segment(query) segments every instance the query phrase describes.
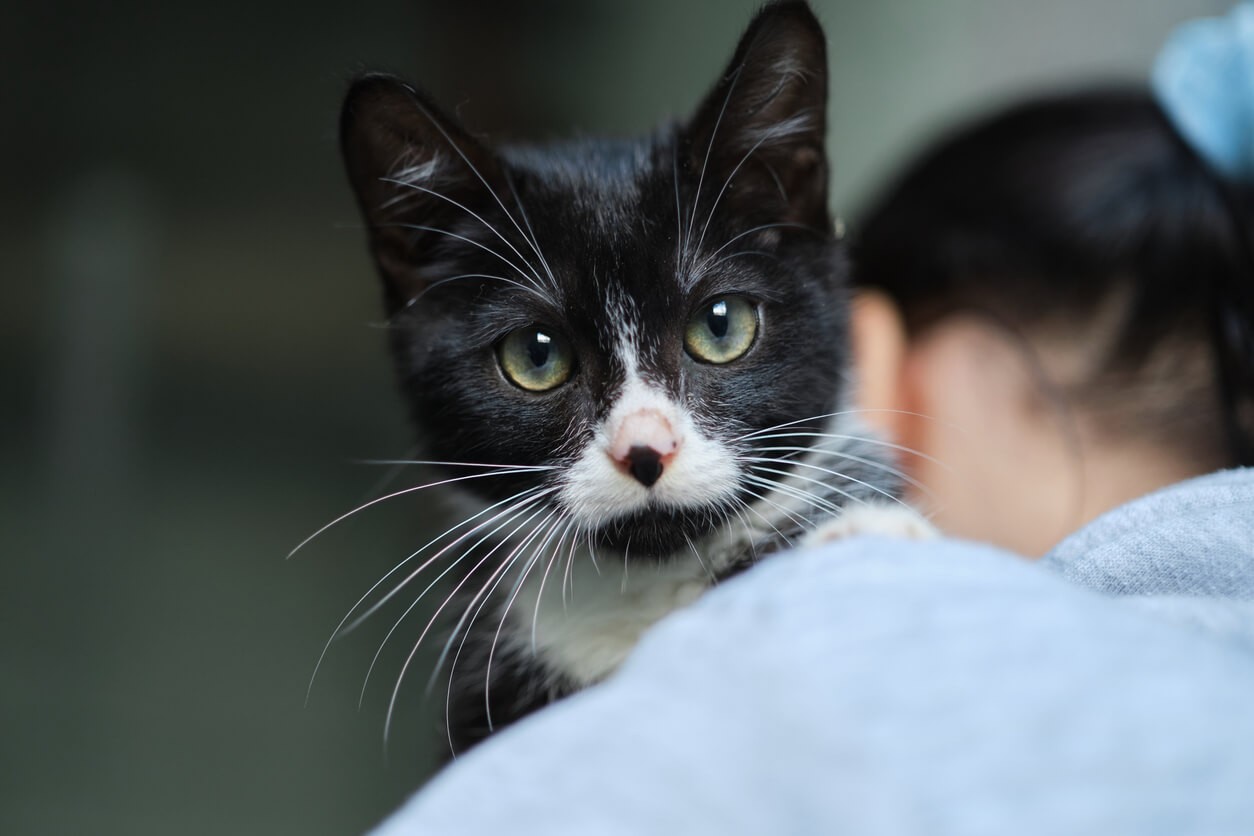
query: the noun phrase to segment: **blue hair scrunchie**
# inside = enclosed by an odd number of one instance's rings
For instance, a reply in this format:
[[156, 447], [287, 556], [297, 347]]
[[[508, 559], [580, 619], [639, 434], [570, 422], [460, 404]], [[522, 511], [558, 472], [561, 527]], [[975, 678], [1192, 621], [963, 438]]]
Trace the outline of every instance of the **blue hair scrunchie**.
[[1176, 28], [1160, 52], [1152, 71], [1151, 82], [1156, 97], [1181, 134], [1201, 157], [1223, 176], [1238, 182], [1254, 183], [1254, 2], [1241, 2], [1226, 17], [1192, 20]]

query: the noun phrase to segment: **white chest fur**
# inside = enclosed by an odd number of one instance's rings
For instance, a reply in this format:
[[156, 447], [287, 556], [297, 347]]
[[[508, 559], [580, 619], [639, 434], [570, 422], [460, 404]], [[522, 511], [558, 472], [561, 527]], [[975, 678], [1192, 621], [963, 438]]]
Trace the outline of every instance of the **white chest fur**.
[[552, 572], [541, 593], [541, 579], [529, 577], [509, 614], [509, 638], [502, 636], [520, 656], [534, 653], [548, 668], [583, 686], [602, 680], [622, 663], [645, 631], [664, 616], [694, 601], [711, 585], [711, 578], [691, 557], [657, 564], [625, 563], [620, 556], [604, 556], [594, 565], [587, 553], [576, 554], [569, 575], [554, 577]]

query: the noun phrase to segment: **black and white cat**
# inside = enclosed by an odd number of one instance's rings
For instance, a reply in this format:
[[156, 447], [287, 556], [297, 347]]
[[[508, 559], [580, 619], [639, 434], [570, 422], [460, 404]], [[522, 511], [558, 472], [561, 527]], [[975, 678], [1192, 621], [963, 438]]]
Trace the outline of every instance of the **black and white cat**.
[[[898, 484], [887, 455], [850, 415], [846, 270], [828, 207], [825, 117], [827, 82], [824, 35], [804, 1], [765, 6], [748, 27], [727, 70], [689, 121], [635, 140], [584, 140], [538, 147], [487, 147], [415, 89], [392, 77], [370, 74], [353, 84], [342, 113], [342, 148], [383, 282], [395, 368], [427, 459], [439, 460], [464, 503], [465, 519], [396, 573], [397, 585], [449, 571], [458, 588], [445, 604], [453, 619], [448, 740], [458, 752], [502, 725], [613, 672], [650, 625], [775, 549], [848, 529], [847, 506], [883, 509], [895, 501]], [[886, 527], [907, 532], [917, 521], [904, 516]]]

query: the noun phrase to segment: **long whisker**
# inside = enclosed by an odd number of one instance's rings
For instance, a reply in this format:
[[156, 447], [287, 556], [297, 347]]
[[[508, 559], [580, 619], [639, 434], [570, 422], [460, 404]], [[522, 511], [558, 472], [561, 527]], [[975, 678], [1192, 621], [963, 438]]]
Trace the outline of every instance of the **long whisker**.
[[780, 222], [756, 226], [731, 237], [726, 242], [703, 259], [699, 268], [701, 270], [707, 269], [706, 265], [713, 260], [724, 250], [736, 241], [754, 233], [775, 228], [790, 228], [814, 232], [813, 228], [803, 224], [787, 222]]
[[685, 533], [683, 536], [690, 550], [701, 567], [709, 577], [712, 583], [717, 583], [717, 578], [715, 574], [705, 562], [695, 544], [689, 536]]
[[727, 255], [720, 258], [711, 265], [709, 269], [714, 270], [724, 263], [735, 258], [749, 256], [757, 256], [771, 259], [775, 261], [780, 261], [779, 256], [773, 253], [762, 250], [742, 250]]
[[581, 534], [580, 525], [576, 524], [572, 538], [566, 561], [566, 566], [563, 573], [562, 588], [562, 600], [564, 611], [567, 605], [567, 587], [569, 582], [570, 593], [573, 598], [573, 577], [572, 572], [575, 554], [578, 548]]
[[508, 258], [496, 250], [470, 238], [444, 229], [419, 224], [397, 223], [379, 225], [379, 226], [407, 229], [443, 235], [473, 246], [491, 255], [504, 263], [529, 282], [533, 279], [528, 273]]
[[771, 139], [776, 138], [779, 134], [793, 129], [792, 123], [784, 122], [773, 126], [763, 133], [756, 143], [743, 155], [726, 179], [724, 184], [711, 207], [696, 246], [695, 250], [699, 251], [703, 242], [718, 205], [732, 181], [741, 168], [764, 143]]
[[[438, 120], [421, 104], [415, 101], [415, 105], [431, 123], [455, 151], [492, 197], [518, 232], [525, 238], [525, 234], [496, 192], [469, 158], [447, 132]], [[506, 180], [512, 183], [507, 173]]]
[[684, 250], [686, 254], [690, 252], [689, 245], [691, 232], [695, 223], [695, 217], [700, 201], [704, 178], [723, 117], [729, 104], [743, 68], [743, 64], [736, 68], [728, 84], [728, 88], [711, 133], [705, 153], [701, 169], [685, 236]]
[[[415, 486], [391, 493], [362, 504], [332, 520], [307, 537], [288, 553], [287, 559], [291, 558], [307, 544], [327, 530], [347, 519], [373, 506], [388, 500], [419, 491], [473, 479], [488, 478], [529, 471], [522, 467], [509, 467], [511, 468], [450, 478]], [[550, 468], [544, 467], [536, 467], [530, 472], [536, 472]]]
[[547, 525], [547, 533], [524, 565], [519, 577], [508, 597], [489, 648], [484, 681], [484, 692], [485, 714], [489, 730], [493, 732], [494, 728], [491, 712], [490, 692], [491, 686], [491, 671], [496, 649], [506, 620], [513, 605], [532, 570], [541, 560], [541, 556], [557, 528], [564, 521], [565, 513], [556, 508], [557, 516], [550, 524], [547, 520], [541, 525]]
[[385, 182], [398, 186], [415, 190], [443, 200], [462, 210], [478, 221], [498, 238], [525, 264], [530, 268], [532, 274], [538, 283], [543, 284], [543, 279], [517, 248], [493, 225], [487, 221], [481, 216], [461, 203], [439, 192], [416, 184], [393, 178], [380, 178]]
[[526, 284], [504, 277], [487, 274], [471, 273], [449, 277], [430, 283], [418, 294], [408, 300], [407, 305], [412, 305], [416, 303], [424, 296], [441, 286], [459, 280], [473, 278], [495, 280], [515, 287], [548, 302], [551, 298], [533, 284]]
[[[365, 601], [389, 578], [419, 554], [459, 528], [468, 524], [477, 518], [504, 504], [515, 501], [521, 496], [535, 492], [539, 488], [530, 488], [484, 509], [476, 514], [459, 522], [425, 544], [400, 562], [385, 574], [360, 597], [339, 622], [325, 644], [314, 668], [307, 690], [306, 699], [307, 704], [320, 668], [333, 642], [339, 637], [354, 629], [361, 620], [356, 621], [348, 630], [344, 629], [346, 624], [361, 605]], [[432, 560], [436, 559], [448, 549], [490, 524], [501, 516], [511, 512], [513, 508], [502, 511], [474, 527], [451, 543], [434, 556]], [[362, 617], [368, 617], [401, 587], [398, 587]], [[432, 561], [427, 561], [416, 572], [421, 572]], [[400, 584], [404, 586], [413, 576]]]
[[[385, 647], [395, 632], [430, 591], [462, 561], [476, 549], [514, 521], [542, 498], [532, 497], [518, 506], [511, 508], [494, 518], [494, 520], [505, 514], [511, 514], [508, 519], [480, 538], [434, 578], [406, 608], [393, 624], [378, 647], [367, 670], [359, 696], [359, 708], [362, 703], [373, 671]], [[404, 585], [418, 575], [414, 572], [389, 594], [389, 598], [398, 592]], [[474, 573], [496, 549], [492, 549], [467, 575]], [[367, 617], [381, 606], [381, 602], [373, 607], [363, 618]], [[527, 523], [524, 521], [511, 532], [511, 536]], [[426, 634], [425, 628], [418, 641], [419, 645]], [[436, 620], [434, 615], [428, 627]], [[456, 543], [446, 547], [445, 551]], [[438, 609], [435, 615], [440, 614]]]
[[748, 479], [754, 484], [765, 489], [769, 492], [800, 500], [808, 505], [822, 509], [833, 515], [838, 516], [845, 511], [842, 507], [809, 491], [797, 486], [782, 484], [762, 476], [749, 476]]
[[672, 145], [672, 169], [675, 199], [677, 235], [676, 240], [677, 260], [681, 267], [686, 263], [686, 250], [682, 249], [685, 245], [683, 230], [683, 222], [681, 204], [678, 163], [678, 142]]
[[[552, 518], [555, 509], [550, 509], [550, 514], [532, 526], [530, 531], [518, 542], [465, 607], [458, 621], [450, 632], [428, 682], [428, 690], [432, 687], [458, 634], [462, 632], [462, 641], [458, 653], [470, 632], [470, 628], [508, 571], [517, 561], [529, 546], [542, 531], [547, 522]], [[529, 517], [523, 525], [529, 525], [539, 512]], [[449, 669], [452, 676], [453, 668]]]
[[[838, 515], [844, 511], [841, 507], [806, 490], [761, 476], [750, 475], [745, 477], [754, 484], [772, 491], [803, 500], [811, 504]], [[802, 479], [806, 478], [773, 469], [750, 466], [756, 472], [767, 472]], [[804, 480], [825, 487], [830, 487], [825, 483], [812, 479]], [[862, 502], [850, 497], [851, 502]]]
[[[389, 577], [410, 560], [458, 527], [507, 502], [515, 503], [460, 535], [429, 557], [391, 590], [355, 619], [347, 628], [340, 631], [339, 636], [353, 631], [404, 589], [413, 580], [450, 550], [501, 518], [519, 511], [531, 506], [556, 490], [556, 488], [533, 488], [516, 494], [481, 511], [449, 530], [410, 555], [381, 578], [355, 605], [354, 610]], [[460, 557], [455, 560], [432, 582], [432, 586], [442, 578], [468, 554], [506, 525], [508, 521], [481, 538]]]
[[[422, 631], [403, 663], [388, 703], [384, 727], [384, 741], [386, 746], [396, 704], [403, 681], [425, 637], [436, 622], [443, 610], [454, 598], [462, 587], [495, 552], [536, 516], [545, 510], [542, 506], [514, 529], [509, 536], [498, 543], [462, 578], [433, 614]], [[505, 570], [509, 563], [505, 563], [493, 572], [493, 576]]]
[[[793, 465], [819, 471], [865, 487], [904, 507], [909, 507], [897, 497], [879, 487], [840, 472], [799, 460], [790, 460]], [[830, 484], [793, 473], [755, 465], [755, 469], [766, 470], [777, 474], [820, 484], [853, 500], [852, 496]], [[778, 460], [759, 457], [738, 457], [742, 460], [765, 463], [778, 463]]]
[[[739, 501], [743, 509], [753, 514], [764, 522], [786, 546], [791, 547], [795, 545], [793, 539], [782, 531], [768, 518], [741, 497]], [[741, 484], [739, 491], [753, 498], [757, 501], [766, 501], [763, 497]], [[805, 527], [794, 519], [800, 529]]]
[[586, 533], [586, 539], [589, 558], [592, 565], [598, 576], [602, 574], [596, 556], [596, 550], [593, 538], [593, 531], [590, 527]]
[[817, 414], [784, 422], [749, 432], [736, 437], [732, 440], [739, 441], [751, 439], [762, 434], [771, 432], [795, 425], [827, 420], [833, 418], [861, 414], [867, 410], [858, 409], [846, 409]]
[[809, 437], [860, 442], [872, 445], [876, 445], [906, 453], [921, 458], [947, 470], [953, 470], [947, 464], [914, 448], [896, 444], [872, 437], [864, 437], [851, 435], [808, 431], [792, 432], [757, 436], [754, 440], [766, 440], [782, 438], [802, 438]]
[[961, 433], [968, 434], [966, 430], [960, 426], [949, 421], [943, 420], [928, 414], [915, 411], [889, 408], [862, 408], [858, 407], [818, 414], [796, 419], [759, 429], [738, 437], [734, 440], [742, 440], [761, 433], [769, 432], [791, 426], [843, 416], [858, 416], [870, 414], [882, 414], [899, 415], [920, 418]]
[[537, 653], [537, 646], [538, 615], [547, 578], [555, 560], [559, 557], [565, 538], [576, 524], [574, 518], [572, 517], [567, 520], [560, 536], [554, 546], [552, 554], [544, 570], [536, 597], [536, 601], [533, 613], [533, 620], [531, 632], [531, 644], [533, 656]]
[[[752, 561], [756, 563], [758, 559], [756, 544], [756, 539], [753, 535], [755, 528], [746, 516], [742, 508], [748, 508], [747, 504], [739, 497], [734, 497], [734, 503], [730, 505], [730, 510], [735, 513], [743, 526], [748, 537], [748, 545]], [[759, 515], [775, 532], [786, 544], [792, 542], [782, 532], [769, 521]]]
[[[841, 450], [816, 445], [811, 447], [797, 446], [780, 446], [758, 447], [752, 448], [751, 452], [788, 452], [804, 454], [811, 453], [818, 455], [836, 456], [872, 467], [884, 472], [909, 484], [928, 496], [934, 496], [934, 492], [921, 482], [900, 470], [882, 462], [848, 453]], [[790, 461], [794, 461], [796, 457], [785, 457]]]
[[[794, 515], [789, 511], [766, 497], [751, 490], [742, 484], [738, 487], [740, 491], [749, 495], [760, 501], [773, 507], [799, 527], [805, 529], [806, 521]], [[777, 527], [751, 505], [746, 503], [744, 508], [756, 514], [782, 537], [786, 540], [789, 539]]]
[[515, 203], [527, 227], [528, 235], [523, 236], [539, 259], [554, 289], [558, 287], [557, 281], [540, 247], [524, 205], [517, 191], [513, 178], [507, 170], [505, 177]]
[[429, 693], [459, 632], [463, 633], [462, 638], [454, 655], [449, 670], [449, 684], [446, 693], [446, 731], [450, 735], [449, 743], [452, 750], [451, 730], [449, 720], [452, 687], [455, 677], [456, 666], [474, 624], [483, 608], [491, 598], [500, 583], [519, 559], [526, 548], [543, 528], [548, 519], [535, 525], [529, 534], [515, 547], [489, 576], [487, 580], [471, 600], [446, 641], [428, 682], [427, 689]]
[[557, 466], [545, 465], [519, 465], [448, 461], [404, 459], [358, 459], [354, 462], [361, 464], [380, 465], [416, 465], [489, 468], [501, 470], [528, 471], [556, 470]]
[[[389, 484], [398, 477], [404, 468], [399, 462], [387, 462], [390, 466], [389, 468], [369, 490], [362, 495], [359, 501], [363, 502], [385, 490]], [[411, 447], [411, 451], [417, 448]]]

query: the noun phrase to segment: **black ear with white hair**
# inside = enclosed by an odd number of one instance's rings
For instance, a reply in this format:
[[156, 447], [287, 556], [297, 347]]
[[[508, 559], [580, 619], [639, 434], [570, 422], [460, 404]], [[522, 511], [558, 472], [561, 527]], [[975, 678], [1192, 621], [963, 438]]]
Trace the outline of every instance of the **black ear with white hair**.
[[727, 183], [719, 205], [735, 204], [741, 207], [777, 207], [778, 219], [828, 231], [831, 227], [827, 201], [828, 171], [825, 150], [827, 87], [826, 45], [822, 28], [805, 1], [793, 0], [768, 4], [748, 26], [723, 77], [706, 98], [687, 127], [688, 164], [701, 180], [699, 207], [710, 207]]
[[414, 88], [391, 76], [373, 73], [359, 78], [350, 88], [340, 116], [341, 147], [348, 173], [369, 229], [372, 251], [386, 286], [388, 311], [394, 311], [416, 297], [436, 277], [431, 273], [441, 250], [455, 240], [452, 227], [471, 221], [496, 200], [508, 183], [495, 155]]

